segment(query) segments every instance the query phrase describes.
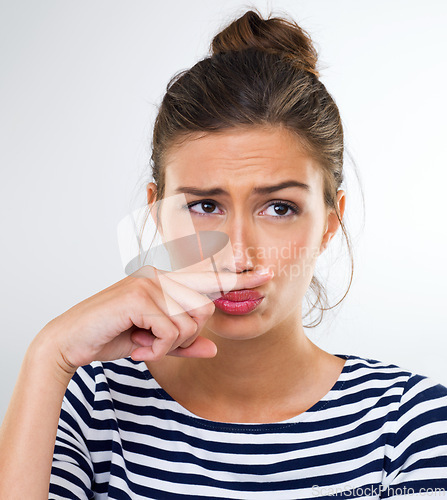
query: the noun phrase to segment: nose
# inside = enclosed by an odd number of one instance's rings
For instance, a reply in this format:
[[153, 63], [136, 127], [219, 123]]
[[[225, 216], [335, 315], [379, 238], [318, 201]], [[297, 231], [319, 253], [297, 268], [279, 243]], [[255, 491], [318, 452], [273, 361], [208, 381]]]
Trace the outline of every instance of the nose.
[[254, 270], [257, 264], [256, 259], [256, 238], [255, 229], [249, 220], [244, 220], [241, 218], [231, 217], [219, 230], [225, 232], [229, 238], [228, 246], [225, 250], [222, 260], [219, 259], [219, 266], [222, 271], [237, 273], [247, 272]]

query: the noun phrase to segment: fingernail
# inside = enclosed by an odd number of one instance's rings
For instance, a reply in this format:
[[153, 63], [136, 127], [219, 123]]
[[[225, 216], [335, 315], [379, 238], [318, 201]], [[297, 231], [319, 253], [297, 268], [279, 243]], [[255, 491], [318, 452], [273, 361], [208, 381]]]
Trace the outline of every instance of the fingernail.
[[262, 269], [257, 269], [255, 272], [260, 275], [264, 276], [273, 273], [273, 271], [269, 268], [260, 268]]

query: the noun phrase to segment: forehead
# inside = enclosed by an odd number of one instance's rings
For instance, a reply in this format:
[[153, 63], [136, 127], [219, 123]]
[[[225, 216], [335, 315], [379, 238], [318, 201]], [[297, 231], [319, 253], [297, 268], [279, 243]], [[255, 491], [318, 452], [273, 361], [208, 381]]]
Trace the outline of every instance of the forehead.
[[205, 186], [221, 184], [226, 186], [251, 185], [264, 184], [269, 181], [293, 179], [312, 185], [316, 188], [321, 182], [321, 170], [296, 135], [282, 127], [268, 127], [253, 126], [233, 128], [223, 131], [208, 133], [194, 133], [185, 140], [168, 151], [165, 159], [166, 177], [166, 193], [183, 184]]

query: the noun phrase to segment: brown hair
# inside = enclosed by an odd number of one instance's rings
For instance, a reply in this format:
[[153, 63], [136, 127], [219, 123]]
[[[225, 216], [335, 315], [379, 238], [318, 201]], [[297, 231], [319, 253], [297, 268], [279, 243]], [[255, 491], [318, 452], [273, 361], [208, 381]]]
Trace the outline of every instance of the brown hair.
[[343, 164], [344, 142], [343, 127], [337, 106], [319, 78], [320, 74], [316, 69], [317, 54], [309, 34], [292, 20], [276, 17], [263, 19], [257, 10], [249, 10], [218, 33], [211, 42], [211, 54], [193, 66], [174, 75], [169, 82], [155, 121], [152, 143], [152, 174], [157, 190], [154, 202], [163, 199], [165, 187], [164, 157], [171, 147], [179, 144], [195, 132], [211, 132], [239, 126], [259, 125], [282, 126], [294, 133], [308, 153], [316, 160], [322, 169], [324, 181], [324, 199], [326, 206], [335, 209], [349, 252], [351, 267], [351, 274], [348, 288], [342, 298], [332, 307], [328, 306], [327, 292], [314, 274], [309, 288], [315, 293], [316, 298], [306, 316], [316, 309], [320, 311], [319, 320], [305, 327], [315, 327], [322, 321], [323, 311], [334, 308], [345, 298], [351, 286], [353, 275], [354, 263], [350, 239], [335, 203], [337, 192], [343, 180]]

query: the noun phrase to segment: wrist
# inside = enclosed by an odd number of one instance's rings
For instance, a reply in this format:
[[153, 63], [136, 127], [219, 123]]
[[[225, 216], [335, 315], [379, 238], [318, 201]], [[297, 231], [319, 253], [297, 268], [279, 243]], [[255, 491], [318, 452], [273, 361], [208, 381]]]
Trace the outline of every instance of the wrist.
[[33, 339], [26, 352], [25, 357], [34, 367], [38, 369], [42, 368], [52, 373], [56, 379], [66, 386], [76, 371], [77, 367], [72, 365], [68, 362], [59, 348], [49, 322]]

